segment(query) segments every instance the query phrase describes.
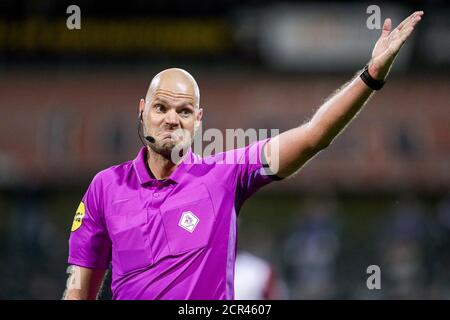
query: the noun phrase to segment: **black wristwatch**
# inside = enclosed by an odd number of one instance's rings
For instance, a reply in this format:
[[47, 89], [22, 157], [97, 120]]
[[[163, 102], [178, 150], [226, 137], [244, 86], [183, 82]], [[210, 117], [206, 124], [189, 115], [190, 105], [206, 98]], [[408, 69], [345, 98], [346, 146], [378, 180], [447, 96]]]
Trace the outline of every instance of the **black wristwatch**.
[[379, 90], [384, 86], [385, 82], [384, 80], [377, 80], [371, 77], [371, 76], [368, 71], [368, 65], [366, 65], [363, 72], [361, 73], [360, 77], [364, 82], [367, 86], [374, 90]]

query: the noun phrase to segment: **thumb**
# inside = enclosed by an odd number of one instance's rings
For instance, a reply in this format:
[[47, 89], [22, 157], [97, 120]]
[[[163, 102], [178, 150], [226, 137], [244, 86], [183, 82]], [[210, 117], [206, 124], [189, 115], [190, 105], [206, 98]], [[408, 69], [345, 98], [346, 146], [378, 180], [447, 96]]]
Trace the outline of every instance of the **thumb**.
[[386, 18], [384, 22], [381, 34], [381, 37], [385, 37], [389, 35], [390, 31], [391, 31], [392, 23], [390, 18]]

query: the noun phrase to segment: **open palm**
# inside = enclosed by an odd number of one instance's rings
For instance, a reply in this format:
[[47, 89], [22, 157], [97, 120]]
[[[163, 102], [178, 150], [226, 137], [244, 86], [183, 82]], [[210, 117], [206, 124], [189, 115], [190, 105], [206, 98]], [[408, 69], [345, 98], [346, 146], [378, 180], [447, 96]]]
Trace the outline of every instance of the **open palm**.
[[424, 13], [423, 11], [416, 11], [400, 23], [395, 29], [391, 31], [392, 25], [391, 19], [387, 18], [384, 22], [382, 32], [380, 37], [376, 43], [372, 53], [372, 58], [369, 64], [369, 74], [376, 79], [383, 79], [386, 77], [393, 62], [400, 49], [412, 32], [415, 26], [421, 19]]

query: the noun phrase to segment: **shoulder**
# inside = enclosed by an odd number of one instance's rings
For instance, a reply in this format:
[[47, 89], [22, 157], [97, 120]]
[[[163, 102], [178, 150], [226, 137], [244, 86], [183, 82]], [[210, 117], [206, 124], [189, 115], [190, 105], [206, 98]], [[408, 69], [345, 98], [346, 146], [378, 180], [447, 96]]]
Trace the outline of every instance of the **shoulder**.
[[265, 144], [269, 139], [255, 141], [247, 145], [248, 146], [234, 148], [229, 150], [218, 153], [212, 154], [213, 155], [206, 154], [201, 158], [201, 162], [210, 163], [238, 164], [242, 164], [241, 161], [245, 161], [244, 157], [245, 158], [250, 155], [254, 156], [259, 154]]
[[121, 180], [125, 177], [129, 175], [131, 170], [133, 170], [133, 161], [129, 160], [120, 164], [114, 165], [104, 169], [95, 174], [91, 182], [91, 187], [102, 188], [106, 187], [116, 182]]

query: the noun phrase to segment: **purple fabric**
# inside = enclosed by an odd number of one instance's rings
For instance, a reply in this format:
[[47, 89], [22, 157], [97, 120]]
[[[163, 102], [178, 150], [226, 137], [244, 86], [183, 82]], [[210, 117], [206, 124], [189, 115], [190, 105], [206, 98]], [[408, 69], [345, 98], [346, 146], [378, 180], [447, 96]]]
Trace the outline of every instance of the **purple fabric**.
[[[69, 264], [92, 268], [107, 268], [112, 263], [112, 285], [113, 299], [234, 299], [233, 287], [237, 229], [236, 216], [243, 202], [258, 189], [274, 180], [274, 176], [264, 175], [261, 158], [262, 147], [268, 139], [259, 141], [244, 148], [232, 150], [206, 158], [201, 158], [190, 151], [186, 157], [169, 178], [161, 181], [152, 178], [145, 161], [146, 149], [142, 148], [135, 159], [102, 171], [95, 176], [82, 200], [85, 206], [85, 214], [78, 229], [72, 232], [69, 241]], [[239, 161], [233, 164], [227, 163], [232, 158]]]

